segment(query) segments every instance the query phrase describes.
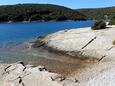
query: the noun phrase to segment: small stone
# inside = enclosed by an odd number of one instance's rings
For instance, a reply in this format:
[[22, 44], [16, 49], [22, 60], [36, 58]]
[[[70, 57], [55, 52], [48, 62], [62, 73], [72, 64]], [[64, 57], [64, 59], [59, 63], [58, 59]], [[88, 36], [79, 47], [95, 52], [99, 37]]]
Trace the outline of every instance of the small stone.
[[47, 69], [45, 67], [41, 66], [40, 65], [38, 69], [41, 71], [47, 71]]
[[24, 62], [20, 61], [18, 63], [23, 65], [24, 66], [25, 66]]

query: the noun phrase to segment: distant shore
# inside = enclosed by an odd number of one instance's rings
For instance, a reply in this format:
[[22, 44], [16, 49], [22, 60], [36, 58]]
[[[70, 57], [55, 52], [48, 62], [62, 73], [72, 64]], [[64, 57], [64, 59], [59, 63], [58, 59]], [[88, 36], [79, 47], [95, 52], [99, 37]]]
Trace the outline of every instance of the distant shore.
[[[26, 23], [39, 22], [60, 22], [69, 21], [67, 22], [72, 21], [90, 21], [88, 20], [59, 20], [61, 21], [53, 20], [46, 21], [44, 20], [39, 20], [35, 21], [9, 21], [3, 22], [5, 21], [1, 22], [0, 23], [9, 23], [7, 24], [16, 23]], [[92, 21], [93, 21], [93, 20], [92, 19]]]

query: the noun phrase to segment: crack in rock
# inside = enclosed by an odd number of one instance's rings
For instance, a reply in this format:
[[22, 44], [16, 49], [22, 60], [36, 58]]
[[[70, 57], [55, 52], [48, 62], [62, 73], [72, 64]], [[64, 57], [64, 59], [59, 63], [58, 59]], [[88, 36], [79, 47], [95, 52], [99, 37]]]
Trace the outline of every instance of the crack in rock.
[[98, 37], [95, 36], [94, 38], [89, 41], [86, 45], [81, 48], [82, 49], [84, 49], [86, 47], [96, 39]]

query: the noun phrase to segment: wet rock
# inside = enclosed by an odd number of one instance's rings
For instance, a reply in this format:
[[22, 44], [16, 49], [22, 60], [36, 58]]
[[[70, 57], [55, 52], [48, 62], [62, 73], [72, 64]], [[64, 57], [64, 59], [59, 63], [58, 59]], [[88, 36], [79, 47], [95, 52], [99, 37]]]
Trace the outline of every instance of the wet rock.
[[36, 42], [40, 43], [43, 42], [44, 42], [45, 38], [45, 36], [40, 36], [38, 37]]
[[45, 41], [44, 43], [45, 39], [45, 36], [39, 36], [37, 39], [32, 45], [33, 48], [37, 48], [45, 45]]

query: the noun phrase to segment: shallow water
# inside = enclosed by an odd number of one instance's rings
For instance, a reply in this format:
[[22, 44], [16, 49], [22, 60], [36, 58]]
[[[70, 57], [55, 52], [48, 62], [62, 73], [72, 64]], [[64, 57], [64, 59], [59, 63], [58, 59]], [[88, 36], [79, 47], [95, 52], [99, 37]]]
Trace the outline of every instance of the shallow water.
[[7, 48], [4, 49], [0, 49], [0, 59], [3, 59], [1, 60], [5, 62], [2, 63], [12, 63], [20, 61], [22, 61], [26, 64], [29, 64], [37, 66], [40, 65], [45, 66], [47, 69], [52, 71], [53, 72], [58, 73], [63, 75], [67, 75], [72, 73], [73, 72], [78, 70], [79, 69], [87, 67], [87, 66], [93, 64], [90, 62], [86, 61], [82, 61], [79, 59], [77, 59], [77, 57], [72, 58], [72, 57], [66, 55], [54, 53], [43, 49], [41, 48], [37, 49], [31, 48], [25, 48], [23, 44], [12, 48], [8, 48], [6, 49], [8, 50], [4, 50]]
[[42, 65], [55, 72], [57, 72], [63, 74], [67, 74], [71, 72], [76, 70], [76, 68], [81, 68], [85, 67], [85, 63], [74, 58], [72, 58], [68, 56], [66, 56], [59, 54], [52, 53], [47, 51], [48, 50], [38, 49], [31, 49], [26, 47], [27, 43], [27, 42], [31, 42], [35, 40], [39, 35], [46, 35], [50, 33], [65, 29], [78, 28], [84, 27], [88, 27], [92, 25], [94, 23], [91, 21], [68, 21], [70, 22], [64, 21], [66, 22], [41, 22], [23, 23], [15, 23], [9, 24], [3, 23], [5, 24], [0, 24], [0, 61], [4, 62], [5, 63], [13, 63], [19, 61], [23, 61], [27, 64], [38, 65]]

